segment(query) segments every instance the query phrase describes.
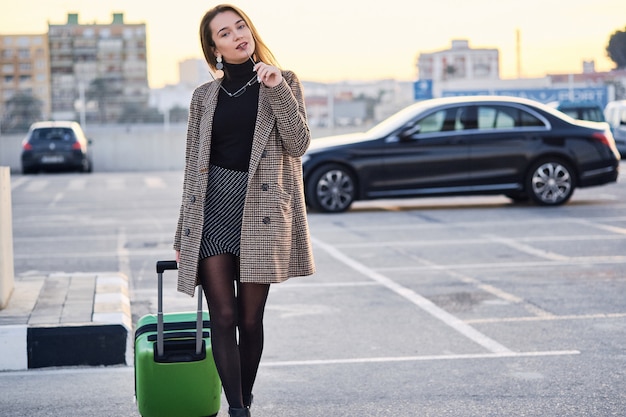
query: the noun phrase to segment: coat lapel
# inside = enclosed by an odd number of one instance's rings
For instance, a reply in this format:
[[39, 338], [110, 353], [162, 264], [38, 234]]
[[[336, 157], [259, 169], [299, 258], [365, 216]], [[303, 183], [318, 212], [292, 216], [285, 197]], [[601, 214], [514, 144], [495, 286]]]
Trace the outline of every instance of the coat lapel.
[[217, 104], [217, 99], [219, 91], [220, 80], [209, 84], [204, 98], [202, 102], [203, 106], [203, 112], [199, 128], [199, 147], [198, 170], [208, 172], [209, 160], [210, 160], [211, 138], [214, 115]]
[[266, 88], [260, 85], [259, 94], [259, 102], [254, 134], [253, 139], [251, 155], [248, 174], [248, 181], [250, 181], [257, 168], [270, 136], [275, 124], [275, 116], [269, 102], [269, 98], [266, 93]]

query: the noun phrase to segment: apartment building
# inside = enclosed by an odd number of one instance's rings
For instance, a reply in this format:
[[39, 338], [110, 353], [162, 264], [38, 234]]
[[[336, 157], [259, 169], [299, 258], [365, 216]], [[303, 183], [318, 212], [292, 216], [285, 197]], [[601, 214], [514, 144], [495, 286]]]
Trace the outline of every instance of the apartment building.
[[453, 80], [474, 80], [478, 79], [489, 80], [495, 80], [499, 79], [499, 53], [498, 49], [492, 48], [470, 48], [468, 40], [452, 40], [451, 48], [430, 53], [420, 53], [417, 65], [420, 79], [437, 82]]
[[145, 111], [148, 105], [149, 95], [149, 88], [147, 76], [146, 27], [145, 23], [125, 23], [123, 13], [114, 13], [110, 24], [89, 23], [80, 25], [77, 14], [69, 13], [65, 24], [48, 24], [48, 35], [50, 55], [51, 117], [58, 120], [63, 119], [76, 120], [79, 114], [81, 121], [92, 120], [102, 123], [119, 122], [126, 116]]
[[5, 130], [16, 127], [22, 123], [19, 117], [7, 118], [7, 106], [13, 98], [20, 94], [24, 96], [33, 97], [40, 102], [41, 117], [46, 118], [50, 117], [51, 108], [49, 59], [48, 38], [46, 34], [0, 35], [0, 69], [1, 73], [0, 86], [0, 122]]

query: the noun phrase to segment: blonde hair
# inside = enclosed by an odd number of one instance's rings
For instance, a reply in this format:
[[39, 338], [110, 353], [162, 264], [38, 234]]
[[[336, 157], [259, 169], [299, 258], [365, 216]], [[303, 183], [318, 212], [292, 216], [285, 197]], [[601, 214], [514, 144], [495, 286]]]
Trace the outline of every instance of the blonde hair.
[[203, 51], [206, 60], [209, 66], [213, 71], [217, 70], [216, 66], [217, 62], [214, 52], [215, 44], [213, 40], [210, 25], [212, 21], [217, 15], [226, 11], [232, 11], [243, 19], [250, 30], [256, 46], [253, 56], [257, 62], [261, 61], [274, 66], [278, 67], [278, 64], [273, 54], [259, 36], [258, 32], [247, 15], [240, 9], [235, 6], [228, 4], [220, 4], [207, 11], [201, 21], [200, 26], [200, 38]]

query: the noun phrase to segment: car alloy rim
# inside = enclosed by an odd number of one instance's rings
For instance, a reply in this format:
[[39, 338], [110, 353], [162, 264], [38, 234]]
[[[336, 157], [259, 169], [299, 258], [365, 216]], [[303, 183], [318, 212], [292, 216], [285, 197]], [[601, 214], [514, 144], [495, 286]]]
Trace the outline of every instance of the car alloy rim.
[[352, 201], [354, 189], [351, 178], [344, 172], [340, 170], [330, 170], [320, 177], [316, 187], [316, 194], [321, 206], [330, 211], [339, 211], [345, 209]]
[[533, 193], [545, 203], [557, 203], [565, 199], [571, 191], [572, 181], [569, 171], [566, 167], [558, 163], [551, 162], [543, 164], [535, 170], [532, 180]]

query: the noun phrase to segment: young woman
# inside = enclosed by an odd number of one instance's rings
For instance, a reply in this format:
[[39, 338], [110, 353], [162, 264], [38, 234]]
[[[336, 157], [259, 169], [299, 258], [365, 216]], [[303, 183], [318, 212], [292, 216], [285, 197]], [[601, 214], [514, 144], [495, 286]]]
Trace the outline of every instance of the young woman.
[[193, 296], [196, 285], [201, 284], [208, 303], [211, 322], [213, 354], [228, 403], [230, 417], [250, 416], [252, 391], [263, 349], [263, 317], [270, 284], [284, 281], [291, 277], [310, 275], [315, 271], [307, 223], [300, 158], [308, 148], [310, 140], [301, 84], [293, 72], [280, 70], [273, 56], [244, 12], [232, 5], [218, 5], [207, 12], [200, 23], [200, 38], [205, 58], [210, 68], [224, 76], [197, 87], [191, 99], [186, 146], [186, 162], [180, 212], [174, 245], [179, 266], [178, 290]]

